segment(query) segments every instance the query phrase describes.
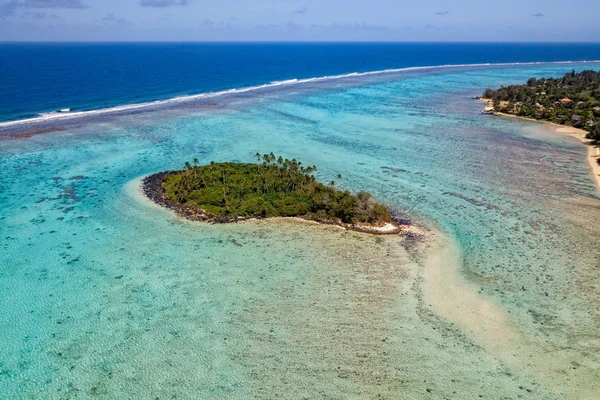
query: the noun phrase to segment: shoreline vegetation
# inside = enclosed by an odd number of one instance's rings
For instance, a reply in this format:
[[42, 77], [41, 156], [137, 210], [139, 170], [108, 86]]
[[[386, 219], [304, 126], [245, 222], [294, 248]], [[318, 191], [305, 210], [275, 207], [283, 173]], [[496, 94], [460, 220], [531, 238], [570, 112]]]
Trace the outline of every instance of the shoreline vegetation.
[[143, 178], [142, 189], [145, 195], [159, 205], [173, 211], [179, 216], [189, 220], [216, 223], [232, 223], [255, 219], [286, 218], [298, 218], [319, 223], [339, 226], [345, 229], [372, 234], [398, 234], [404, 231], [405, 222], [392, 215], [385, 205], [374, 202], [368, 192], [362, 191], [354, 195], [347, 191], [335, 189], [336, 181], [330, 181], [328, 185], [318, 182], [312, 173], [317, 170], [316, 166], [303, 167], [301, 162], [277, 157], [273, 153], [261, 155], [257, 152], [258, 163], [212, 162], [208, 165], [198, 165], [198, 160], [194, 159], [193, 163], [186, 162], [183, 170], [158, 172]]
[[579, 73], [571, 72], [560, 78], [547, 78], [537, 79], [532, 77], [523, 85], [513, 85], [495, 90], [489, 88], [485, 89], [483, 96], [474, 98], [484, 102], [485, 106], [482, 113], [486, 114], [544, 123], [556, 127], [557, 132], [566, 133], [578, 139], [588, 146], [588, 154], [586, 158], [591, 168], [597, 188], [600, 190], [600, 72], [587, 70]]

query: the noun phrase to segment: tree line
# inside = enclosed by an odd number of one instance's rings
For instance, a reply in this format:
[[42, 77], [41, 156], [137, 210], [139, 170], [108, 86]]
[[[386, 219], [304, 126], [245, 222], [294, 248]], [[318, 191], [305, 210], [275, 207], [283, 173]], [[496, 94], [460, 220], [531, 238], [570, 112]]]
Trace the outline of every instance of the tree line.
[[[283, 216], [304, 216], [320, 220], [334, 220], [352, 224], [359, 223], [375, 224], [392, 220], [386, 207], [373, 201], [370, 193], [362, 191], [353, 196], [349, 191], [336, 190], [336, 180], [332, 180], [326, 185], [318, 182], [314, 174], [317, 170], [316, 165], [304, 166], [300, 161], [270, 154], [255, 153], [257, 163], [235, 163], [231, 162], [217, 163], [211, 161], [209, 165], [199, 165], [198, 159], [194, 158], [192, 162], [186, 162], [183, 170], [170, 173], [164, 178], [163, 188], [168, 198], [178, 203], [193, 207], [218, 216], [262, 217]], [[337, 179], [343, 179], [339, 173]]]
[[588, 70], [577, 73], [573, 70], [560, 78], [547, 78], [537, 79], [532, 77], [523, 85], [517, 85], [503, 86], [496, 90], [488, 88], [483, 92], [483, 97], [492, 101], [494, 111], [567, 125], [582, 129], [588, 132], [586, 137], [590, 139], [593, 145], [600, 146], [600, 72]]

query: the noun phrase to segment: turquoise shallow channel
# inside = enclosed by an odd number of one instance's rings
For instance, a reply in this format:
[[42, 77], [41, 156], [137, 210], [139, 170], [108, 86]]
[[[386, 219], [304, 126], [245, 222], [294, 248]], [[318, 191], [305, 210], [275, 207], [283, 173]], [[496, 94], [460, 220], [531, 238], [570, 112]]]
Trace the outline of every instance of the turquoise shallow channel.
[[[600, 198], [587, 163], [585, 145], [547, 125], [481, 115], [482, 103], [471, 99], [485, 88], [524, 81], [531, 76], [559, 76], [573, 69], [600, 68], [600, 63], [433, 69], [342, 79], [213, 98], [210, 105], [181, 107], [72, 122], [65, 130], [21, 137], [0, 135], [0, 398], [13, 399], [249, 399], [253, 398], [392, 399], [600, 399]], [[271, 220], [222, 225], [186, 222], [147, 200], [139, 191], [140, 178], [153, 172], [182, 167], [186, 160], [251, 162], [256, 151], [277, 153], [319, 167], [317, 179], [327, 182], [342, 173], [339, 186], [352, 191], [366, 190], [414, 222], [414, 233], [408, 236], [375, 236], [292, 220]]]

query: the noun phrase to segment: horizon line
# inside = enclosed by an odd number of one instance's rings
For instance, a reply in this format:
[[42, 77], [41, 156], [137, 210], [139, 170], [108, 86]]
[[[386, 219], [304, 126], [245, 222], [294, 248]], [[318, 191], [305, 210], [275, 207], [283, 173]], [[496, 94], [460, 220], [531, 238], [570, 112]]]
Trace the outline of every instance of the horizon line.
[[600, 41], [493, 41], [472, 41], [468, 40], [462, 41], [445, 41], [433, 40], [411, 41], [394, 41], [344, 40], [291, 40], [287, 41], [267, 40], [260, 40], [256, 41], [250, 40], [171, 40], [119, 40], [115, 41], [93, 40], [14, 40], [6, 41], [0, 40], [0, 44], [107, 44], [194, 44], [562, 44], [560, 45], [575, 44], [600, 45]]

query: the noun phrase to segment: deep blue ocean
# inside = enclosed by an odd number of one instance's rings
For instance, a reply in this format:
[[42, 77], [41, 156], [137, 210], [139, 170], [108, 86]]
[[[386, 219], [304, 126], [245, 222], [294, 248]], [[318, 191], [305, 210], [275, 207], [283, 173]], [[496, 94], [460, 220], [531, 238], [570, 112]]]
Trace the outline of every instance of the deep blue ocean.
[[0, 121], [16, 120], [68, 108], [73, 111], [88, 110], [194, 94], [265, 84], [275, 81], [410, 67], [458, 64], [600, 60], [600, 44], [494, 44], [472, 43], [351, 43], [291, 44], [276, 43], [238, 44], [234, 43], [100, 44], [27, 44], [5, 43], [0, 45]]

